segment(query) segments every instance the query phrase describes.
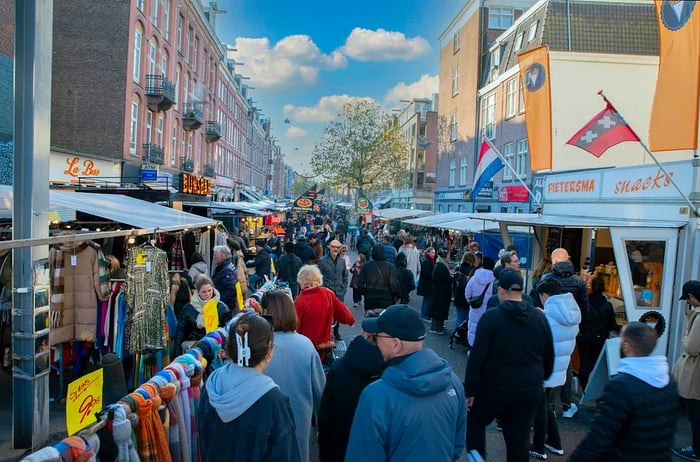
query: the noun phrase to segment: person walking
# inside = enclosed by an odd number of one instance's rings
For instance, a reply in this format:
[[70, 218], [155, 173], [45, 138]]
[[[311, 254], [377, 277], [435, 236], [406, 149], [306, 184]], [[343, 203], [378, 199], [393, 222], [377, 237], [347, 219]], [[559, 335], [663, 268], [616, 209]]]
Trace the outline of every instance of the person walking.
[[297, 439], [301, 461], [309, 462], [309, 442], [311, 430], [312, 414], [318, 414], [322, 393], [326, 382], [322, 364], [314, 346], [308, 338], [296, 332], [297, 318], [294, 302], [286, 293], [280, 290], [274, 290], [263, 294], [261, 305], [264, 314], [272, 317], [275, 336], [275, 353], [264, 373], [275, 381], [283, 394], [289, 397], [295, 422]]
[[376, 244], [372, 250], [372, 260], [362, 266], [358, 280], [358, 287], [364, 297], [364, 307], [365, 311], [372, 309], [382, 309], [395, 303], [400, 297], [400, 286], [394, 266], [385, 261], [383, 244]]
[[552, 374], [544, 383], [544, 389], [535, 415], [533, 440], [530, 450], [530, 456], [540, 460], [548, 459], [545, 449], [557, 455], [563, 455], [564, 451], [554, 411], [549, 402], [548, 397], [553, 387], [562, 386], [566, 380], [566, 374], [575, 345], [581, 319], [581, 314], [577, 304], [571, 293], [562, 293], [562, 285], [557, 279], [549, 278], [540, 283], [537, 287], [537, 293], [544, 308], [543, 309], [552, 333], [554, 345], [554, 366]]
[[399, 303], [408, 304], [410, 300], [410, 292], [416, 288], [415, 284], [415, 280], [412, 273], [406, 268], [407, 262], [406, 255], [403, 253], [398, 253], [396, 257], [395, 265], [400, 286], [401, 294]]
[[[323, 285], [333, 291], [341, 302], [343, 303], [348, 283], [348, 273], [345, 259], [340, 256], [342, 245], [339, 240], [332, 240], [329, 245], [329, 253], [318, 261], [318, 265], [323, 277]], [[334, 320], [333, 327], [334, 340], [341, 340], [342, 338], [339, 331], [340, 323]]]
[[362, 300], [362, 294], [358, 286], [358, 281], [362, 266], [366, 263], [366, 260], [364, 254], [358, 254], [358, 256], [350, 271], [351, 275], [350, 286], [353, 291], [353, 307], [356, 308], [359, 306]]
[[498, 295], [500, 302], [497, 308], [486, 310], [479, 322], [467, 365], [464, 383], [468, 409], [467, 451], [476, 450], [486, 458], [485, 427], [498, 417], [503, 430], [508, 462], [525, 462], [529, 460], [529, 434], [534, 415], [541, 398], [544, 380], [549, 378], [553, 370], [554, 350], [551, 330], [543, 312], [522, 299], [523, 278], [518, 271], [506, 267], [499, 275]]
[[664, 355], [651, 355], [658, 339], [656, 331], [644, 323], [633, 321], [624, 326], [621, 332], [620, 355], [617, 372], [610, 379], [598, 401], [597, 411], [589, 430], [569, 458], [569, 462], [612, 461], [658, 462], [671, 460], [673, 441], [679, 409], [678, 389], [670, 377], [667, 359]]
[[438, 335], [445, 335], [445, 330], [444, 324], [448, 317], [450, 307], [452, 300], [452, 290], [453, 280], [447, 263], [445, 259], [448, 253], [446, 249], [441, 249], [438, 253], [438, 257], [435, 264], [431, 280], [432, 301], [429, 312], [431, 319], [431, 324], [430, 333]]
[[673, 375], [678, 384], [679, 394], [685, 404], [690, 422], [692, 435], [692, 445], [687, 447], [674, 449], [673, 452], [677, 455], [691, 461], [700, 461], [700, 281], [690, 280], [683, 284], [681, 299], [688, 303], [690, 310], [687, 315], [687, 327], [682, 340], [682, 352], [673, 369]]
[[263, 374], [271, 361], [274, 349], [274, 335], [272, 326], [262, 317], [256, 314], [243, 312], [234, 320], [226, 347], [226, 354], [230, 359], [224, 366], [214, 370], [203, 387], [197, 415], [200, 455], [203, 462], [221, 461], [223, 455], [230, 460], [270, 462], [277, 461], [301, 462], [293, 413], [289, 400], [270, 377]]
[[237, 299], [237, 290], [238, 274], [235, 266], [232, 262], [232, 254], [227, 244], [213, 247], [213, 261], [215, 266], [212, 272], [211, 280], [213, 281], [215, 287], [219, 292], [221, 301], [230, 309], [236, 313], [239, 309]]
[[385, 251], [385, 260], [389, 263], [393, 265], [395, 264], [395, 259], [397, 252], [395, 248], [392, 243], [393, 239], [391, 235], [387, 234], [383, 238], [383, 244]]
[[415, 282], [417, 281], [420, 273], [420, 253], [415, 246], [413, 237], [408, 236], [403, 237], [403, 244], [398, 251], [399, 253], [403, 253], [406, 255], [407, 265], [406, 264], [407, 269], [411, 271]]
[[297, 280], [297, 275], [302, 266], [303, 266], [300, 258], [294, 254], [294, 244], [290, 242], [284, 243], [284, 254], [278, 259], [277, 266], [277, 277], [279, 281], [282, 281], [287, 283], [292, 293], [292, 297], [294, 300], [298, 296], [299, 290], [299, 284]]
[[432, 301], [432, 286], [431, 284], [433, 271], [435, 264], [435, 259], [436, 251], [432, 246], [425, 249], [423, 255], [417, 288], [417, 295], [422, 296], [421, 315], [426, 322], [431, 322], [429, 311]]
[[256, 292], [258, 288], [258, 284], [264, 283], [266, 279], [270, 277], [271, 269], [271, 258], [269, 249], [265, 244], [265, 239], [258, 239], [255, 241], [256, 255], [254, 261], [246, 265], [255, 268], [255, 273], [249, 277], [249, 289], [251, 294]]
[[447, 361], [437, 355], [430, 349], [424, 348], [425, 327], [417, 313], [407, 305], [392, 305], [375, 318], [366, 318], [362, 324], [363, 331], [371, 334], [386, 363], [380, 379], [367, 386], [361, 394], [351, 429], [345, 460], [349, 462], [360, 461], [393, 461], [397, 462], [430, 460], [443, 461], [458, 461], [463, 453], [466, 428], [466, 411], [463, 387]]
[[468, 309], [468, 335], [467, 340], [469, 345], [474, 345], [478, 324], [481, 318], [486, 311], [489, 298], [488, 294], [490, 294], [495, 281], [493, 270], [496, 263], [489, 257], [483, 257], [482, 266], [477, 268], [472, 276], [467, 283], [464, 293], [465, 299], [469, 300], [484, 294], [481, 305]]

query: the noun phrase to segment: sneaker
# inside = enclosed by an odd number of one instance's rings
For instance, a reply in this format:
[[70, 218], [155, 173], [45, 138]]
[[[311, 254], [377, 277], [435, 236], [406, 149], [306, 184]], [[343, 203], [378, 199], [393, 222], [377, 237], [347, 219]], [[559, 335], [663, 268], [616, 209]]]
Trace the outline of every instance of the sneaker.
[[431, 327], [430, 331], [432, 334], [439, 335], [445, 335], [445, 329], [432, 329]]
[[428, 317], [423, 317], [423, 321], [426, 323], [430, 323], [432, 322], [432, 318]]
[[540, 460], [546, 460], [548, 455], [544, 452], [544, 448], [540, 451], [534, 450], [534, 446], [530, 445], [529, 455], [534, 458]]
[[673, 453], [682, 458], [687, 460], [694, 461], [700, 461], [700, 457], [694, 452], [692, 447], [688, 447], [680, 448], [674, 448]]
[[564, 455], [564, 450], [561, 448], [557, 448], [553, 446], [546, 443], [544, 445], [547, 450], [557, 455]]
[[578, 410], [578, 409], [576, 405], [577, 404], [571, 403], [570, 407], [562, 412], [562, 416], [569, 419], [574, 417]]

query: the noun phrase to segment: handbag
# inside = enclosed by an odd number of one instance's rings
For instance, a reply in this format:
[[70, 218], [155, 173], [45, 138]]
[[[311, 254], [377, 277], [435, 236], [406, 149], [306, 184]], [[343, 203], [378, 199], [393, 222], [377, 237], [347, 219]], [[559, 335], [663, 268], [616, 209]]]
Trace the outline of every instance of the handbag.
[[486, 291], [491, 284], [487, 284], [482, 292], [479, 296], [475, 296], [471, 297], [468, 301], [469, 305], [473, 308], [479, 308], [483, 303]]

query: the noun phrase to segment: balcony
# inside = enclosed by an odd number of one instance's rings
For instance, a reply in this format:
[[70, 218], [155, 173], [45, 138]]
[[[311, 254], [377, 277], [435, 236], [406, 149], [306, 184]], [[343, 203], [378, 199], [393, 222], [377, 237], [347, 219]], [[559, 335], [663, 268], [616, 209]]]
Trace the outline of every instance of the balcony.
[[145, 163], [162, 165], [164, 162], [164, 151], [162, 147], [154, 144], [147, 143], [142, 145], [143, 151], [142, 158], [142, 162]]
[[205, 129], [205, 138], [207, 143], [212, 143], [218, 141], [221, 137], [222, 132], [221, 125], [215, 121], [207, 121]]
[[194, 171], [194, 162], [192, 158], [181, 157], [181, 170], [182, 172], [191, 173]]
[[203, 175], [206, 177], [213, 178], [215, 175], [215, 169], [213, 165], [211, 164], [205, 164], [203, 170]]
[[193, 104], [183, 104], [183, 110], [181, 119], [182, 121], [182, 129], [189, 131], [195, 130], [201, 127], [203, 123], [203, 115], [200, 103], [195, 103]]
[[175, 89], [174, 84], [162, 75], [158, 75], [148, 74], [146, 77], [146, 94], [148, 98], [147, 104], [149, 109], [154, 112], [161, 112], [166, 111], [171, 108], [175, 100]]

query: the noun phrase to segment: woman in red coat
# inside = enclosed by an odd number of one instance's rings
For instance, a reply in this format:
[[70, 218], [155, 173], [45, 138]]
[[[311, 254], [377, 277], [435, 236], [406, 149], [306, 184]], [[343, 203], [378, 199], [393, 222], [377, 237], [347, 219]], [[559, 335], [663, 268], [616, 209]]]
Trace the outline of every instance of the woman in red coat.
[[353, 325], [355, 321], [353, 314], [342, 301], [337, 298], [333, 291], [322, 286], [322, 276], [317, 266], [313, 265], [306, 265], [301, 268], [297, 276], [301, 290], [295, 302], [298, 320], [297, 325], [297, 332], [309, 338], [316, 348], [331, 341], [331, 325], [334, 319], [343, 324]]

